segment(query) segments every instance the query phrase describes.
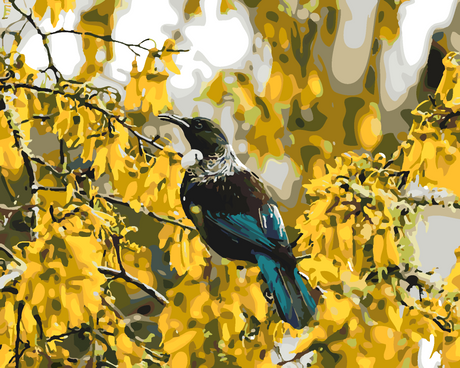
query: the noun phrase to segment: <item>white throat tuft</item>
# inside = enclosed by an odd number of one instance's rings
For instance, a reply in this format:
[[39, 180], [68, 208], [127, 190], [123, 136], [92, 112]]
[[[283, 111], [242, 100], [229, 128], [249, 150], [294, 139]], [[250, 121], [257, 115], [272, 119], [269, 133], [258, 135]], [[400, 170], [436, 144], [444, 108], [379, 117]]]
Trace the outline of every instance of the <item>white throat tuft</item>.
[[215, 181], [220, 178], [233, 175], [235, 172], [244, 171], [250, 171], [238, 158], [230, 145], [224, 145], [224, 152], [211, 157], [203, 158], [203, 154], [197, 150], [192, 150], [183, 157], [182, 162], [182, 166], [184, 166], [184, 159], [190, 154], [185, 163], [192, 163], [192, 165], [188, 165], [187, 170], [193, 176], [192, 181], [201, 182], [208, 182], [212, 180]]
[[203, 155], [201, 151], [194, 149], [192, 149], [192, 150], [188, 152], [182, 157], [181, 164], [183, 168], [187, 170], [188, 169], [193, 166], [198, 165], [201, 160], [203, 159]]

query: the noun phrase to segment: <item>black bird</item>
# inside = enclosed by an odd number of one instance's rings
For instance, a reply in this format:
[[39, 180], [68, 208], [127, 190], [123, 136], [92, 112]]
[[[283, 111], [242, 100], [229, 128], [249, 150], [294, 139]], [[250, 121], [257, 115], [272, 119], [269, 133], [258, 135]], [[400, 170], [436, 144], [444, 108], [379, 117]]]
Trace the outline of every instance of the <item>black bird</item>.
[[[296, 259], [293, 254], [278, 207], [267, 191], [259, 178], [240, 162], [220, 127], [205, 117], [187, 118], [166, 114], [160, 114], [159, 118], [177, 125], [181, 127], [192, 148], [193, 159], [187, 170], [181, 186], [181, 201], [187, 217], [192, 220], [205, 242], [222, 257], [256, 263], [260, 267], [262, 275], [273, 295], [279, 316], [295, 328], [301, 328], [307, 325], [316, 312], [316, 305], [296, 267]], [[185, 154], [183, 161], [189, 159]]]

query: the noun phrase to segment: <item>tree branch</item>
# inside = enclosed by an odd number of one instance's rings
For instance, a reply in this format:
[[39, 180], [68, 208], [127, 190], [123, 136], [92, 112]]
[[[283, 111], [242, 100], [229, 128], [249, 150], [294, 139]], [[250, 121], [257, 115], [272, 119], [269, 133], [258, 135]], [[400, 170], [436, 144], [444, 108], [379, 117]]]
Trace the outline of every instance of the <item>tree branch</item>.
[[[433, 320], [438, 326], [442, 331], [449, 332], [449, 333], [453, 331], [452, 330], [450, 322], [447, 321], [438, 316], [438, 317], [433, 318]], [[440, 320], [444, 321], [441, 324]], [[447, 326], [449, 327], [446, 327]]]
[[33, 186], [32, 189], [32, 193], [34, 194], [40, 190], [45, 191], [61, 192], [65, 192], [66, 191], [66, 187], [53, 187], [37, 186]]
[[48, 342], [55, 340], [63, 340], [67, 338], [70, 335], [82, 332], [90, 332], [91, 330], [90, 326], [86, 326], [86, 327], [71, 329], [70, 331], [60, 335], [51, 336], [51, 337], [46, 339], [47, 343]]
[[452, 112], [446, 115], [443, 119], [439, 124], [440, 129], [445, 129], [450, 119], [454, 117], [460, 116], [460, 111], [456, 111], [458, 112]]
[[32, 166], [30, 158], [24, 151], [22, 147], [21, 141], [21, 137], [18, 131], [14, 129], [12, 120], [8, 119], [7, 118], [7, 123], [13, 137], [15, 142], [14, 147], [16, 147], [23, 159], [24, 165], [26, 169], [26, 171], [29, 177], [29, 186], [33, 193], [33, 189], [36, 185], [35, 184], [36, 182], [35, 173]]
[[[98, 111], [106, 117], [110, 124], [112, 119], [119, 123], [128, 130], [139, 139], [148, 143], [158, 149], [163, 149], [163, 146], [155, 142], [157, 139], [156, 137], [152, 139], [146, 137], [139, 133], [133, 129], [134, 127], [126, 123], [126, 118], [119, 116], [115, 115], [104, 109], [96, 105], [89, 103], [85, 98], [73, 96], [72, 99], [89, 108], [93, 110]], [[0, 84], [0, 90], [6, 91], [10, 89], [16, 89], [20, 88], [32, 90], [38, 92], [43, 92], [51, 94], [68, 95], [68, 93], [59, 90], [55, 90], [48, 88], [22, 83], [10, 83], [8, 84]]]
[[117, 119], [117, 122], [121, 124], [122, 126], [126, 128], [134, 135], [140, 140], [150, 144], [151, 145], [161, 150], [165, 148], [161, 145], [155, 142], [158, 138], [155, 137], [152, 139], [146, 137], [134, 130], [133, 127], [123, 121], [124, 120]]
[[[100, 35], [90, 32], [81, 32], [73, 30], [68, 30], [62, 29], [60, 30], [54, 31], [44, 35], [49, 36], [61, 33], [66, 33], [84, 36], [87, 36], [95, 38], [100, 39], [107, 42], [111, 42], [123, 45], [129, 48], [136, 56], [141, 56], [137, 52], [132, 49], [134, 48], [138, 48], [145, 51], [150, 51], [150, 49], [141, 45], [145, 42], [151, 39], [145, 39], [137, 44], [126, 43], [119, 40], [113, 39], [111, 35]], [[165, 51], [174, 53], [187, 52], [190, 50], [185, 50], [167, 49], [161, 48], [163, 49], [157, 51], [153, 56], [156, 57], [160, 55], [160, 54]]]
[[27, 14], [20, 9], [17, 5], [15, 0], [10, 0], [11, 3], [14, 9], [19, 12], [22, 16], [26, 18], [29, 23], [34, 27], [38, 35], [42, 38], [42, 42], [46, 52], [48, 59], [48, 67], [43, 71], [49, 70], [53, 71], [57, 80], [62, 79], [62, 75], [59, 71], [54, 65], [50, 49], [48, 42], [47, 35], [42, 32], [39, 27], [35, 22], [33, 18], [32, 11], [30, 11], [30, 14]]
[[33, 161], [44, 166], [55, 174], [59, 176], [65, 176], [69, 174], [71, 173], [69, 172], [64, 172], [66, 171], [61, 172], [57, 171], [55, 167], [47, 163], [43, 158], [36, 156], [33, 157], [29, 156], [31, 161]]
[[163, 295], [153, 288], [141, 282], [136, 278], [125, 272], [101, 266], [98, 268], [99, 272], [105, 275], [110, 276], [114, 278], [120, 278], [138, 287], [145, 292], [154, 298], [164, 306], [168, 305], [169, 301]]
[[170, 356], [167, 354], [163, 354], [159, 352], [148, 348], [144, 346], [143, 345], [144, 350], [150, 354], [153, 357], [157, 359], [162, 362], [167, 362]]
[[29, 348], [30, 347], [30, 343], [28, 342], [24, 344], [24, 348], [20, 353], [19, 351], [19, 347], [21, 342], [20, 335], [20, 325], [22, 317], [23, 310], [25, 306], [25, 302], [21, 300], [18, 304], [17, 312], [18, 314], [16, 326], [16, 335], [15, 350], [14, 348], [15, 354], [14, 358], [15, 360], [15, 367], [18, 368], [20, 367], [20, 359], [23, 354], [24, 354], [25, 350]]
[[19, 30], [18, 34], [20, 34], [24, 28], [24, 25], [27, 24], [26, 19], [23, 15], [20, 19], [8, 25], [3, 31], [0, 36], [0, 37], [2, 40], [2, 48], [4, 45], [4, 38], [6, 34], [11, 34], [13, 35], [17, 33], [15, 31], [10, 31], [11, 28], [16, 24], [22, 21], [24, 21], [24, 24], [20, 31]]
[[120, 238], [114, 235], [111, 236], [113, 245], [115, 247], [116, 257], [117, 255], [117, 260], [119, 264], [120, 270], [122, 274], [126, 274], [126, 272], [124, 268], [120, 251], [120, 246], [119, 242]]
[[44, 335], [43, 327], [41, 319], [39, 315], [35, 313], [34, 312], [33, 316], [35, 320], [37, 323], [37, 327], [39, 334], [39, 338], [40, 340], [43, 339]]
[[384, 170], [390, 167], [400, 156], [403, 150], [403, 148], [401, 144], [395, 152], [394, 152], [391, 159], [387, 161], [383, 168]]
[[[140, 211], [146, 215], [152, 217], [160, 222], [173, 224], [174, 225], [179, 226], [185, 229], [194, 230], [196, 230], [196, 228], [191, 226], [186, 225], [177, 220], [173, 220], [165, 218], [154, 213], [149, 211], [142, 204]], [[129, 207], [129, 203], [124, 202], [120, 199], [111, 196], [107, 196], [99, 194], [95, 196], [104, 199], [109, 202], [113, 204], [126, 206]]]

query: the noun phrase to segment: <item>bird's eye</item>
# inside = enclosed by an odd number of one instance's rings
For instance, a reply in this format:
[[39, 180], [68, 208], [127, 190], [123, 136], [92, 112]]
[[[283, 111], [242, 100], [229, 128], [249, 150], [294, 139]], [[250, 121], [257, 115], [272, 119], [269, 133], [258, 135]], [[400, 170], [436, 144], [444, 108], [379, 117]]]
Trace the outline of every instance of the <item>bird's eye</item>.
[[202, 129], [203, 128], [203, 124], [200, 122], [199, 122], [195, 124], [195, 128], [198, 129]]

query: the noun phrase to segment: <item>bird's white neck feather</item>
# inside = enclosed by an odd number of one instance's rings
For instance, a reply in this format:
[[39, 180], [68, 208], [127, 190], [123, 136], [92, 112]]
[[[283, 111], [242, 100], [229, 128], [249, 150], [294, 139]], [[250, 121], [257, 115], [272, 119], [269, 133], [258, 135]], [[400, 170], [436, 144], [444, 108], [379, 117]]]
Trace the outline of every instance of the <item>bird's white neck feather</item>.
[[219, 153], [214, 156], [204, 158], [202, 153], [198, 150], [192, 150], [182, 157], [182, 165], [192, 176], [192, 181], [197, 182], [204, 182], [215, 181], [220, 178], [233, 175], [235, 172], [244, 171], [249, 171], [247, 167], [238, 159], [233, 149], [230, 145], [225, 145], [223, 152]]

